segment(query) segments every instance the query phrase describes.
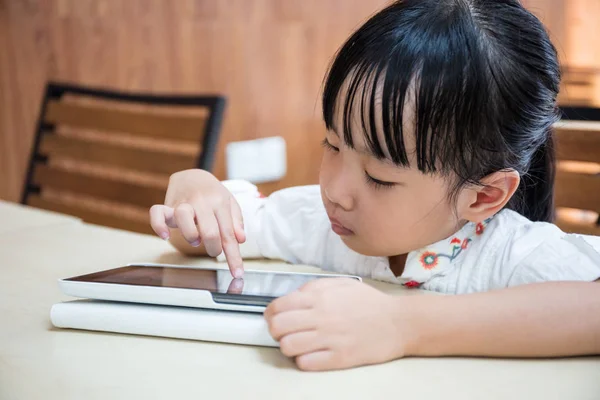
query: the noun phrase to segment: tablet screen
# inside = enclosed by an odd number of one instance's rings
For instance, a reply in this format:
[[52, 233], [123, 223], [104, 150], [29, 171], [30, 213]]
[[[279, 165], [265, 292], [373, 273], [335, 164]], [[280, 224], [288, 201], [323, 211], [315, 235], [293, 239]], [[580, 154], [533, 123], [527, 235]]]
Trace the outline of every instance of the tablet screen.
[[326, 277], [322, 275], [250, 271], [245, 271], [243, 279], [234, 279], [228, 270], [219, 270], [167, 267], [141, 266], [127, 266], [67, 279], [67, 281], [90, 282], [127, 285], [147, 286], [205, 290], [214, 293], [269, 297], [280, 297], [298, 289], [309, 281]]

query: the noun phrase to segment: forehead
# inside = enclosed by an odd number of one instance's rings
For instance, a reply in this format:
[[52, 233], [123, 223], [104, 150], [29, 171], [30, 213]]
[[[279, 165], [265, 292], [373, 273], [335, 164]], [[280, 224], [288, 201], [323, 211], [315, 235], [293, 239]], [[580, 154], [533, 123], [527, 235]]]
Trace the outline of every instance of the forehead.
[[[397, 165], [393, 162], [389, 147], [402, 140], [409, 162], [412, 165], [416, 147], [415, 133], [415, 92], [414, 83], [411, 83], [404, 98], [404, 103], [402, 115], [402, 129], [394, 129], [394, 104], [383, 105], [383, 83], [373, 84], [373, 80], [368, 78], [359, 83], [354, 82], [353, 76], [349, 75], [344, 81], [336, 98], [333, 125], [333, 130], [345, 143], [359, 152], [375, 158], [380, 161]], [[384, 155], [377, 155], [373, 150], [370, 142], [376, 140]], [[390, 127], [387, 132], [396, 137], [392, 138], [386, 137], [385, 122]], [[389, 111], [387, 121], [384, 121], [384, 105]], [[347, 136], [351, 136], [351, 143], [347, 140]], [[356, 87], [351, 88], [355, 83]]]

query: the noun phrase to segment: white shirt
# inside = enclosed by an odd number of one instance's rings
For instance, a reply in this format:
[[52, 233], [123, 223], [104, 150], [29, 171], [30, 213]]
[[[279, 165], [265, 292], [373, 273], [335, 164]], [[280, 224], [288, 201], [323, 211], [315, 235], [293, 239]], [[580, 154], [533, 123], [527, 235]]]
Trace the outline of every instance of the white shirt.
[[[600, 237], [566, 234], [553, 224], [531, 221], [511, 210], [503, 210], [485, 223], [477, 225], [469, 223], [451, 237], [420, 250], [409, 253], [403, 273], [397, 278], [390, 269], [388, 258], [361, 255], [348, 248], [337, 234], [333, 232], [322, 201], [318, 185], [302, 186], [284, 189], [264, 198], [253, 184], [245, 181], [230, 180], [222, 182], [232, 193], [242, 209], [247, 240], [240, 247], [242, 257], [280, 259], [291, 263], [313, 265], [327, 270], [410, 286], [419, 286], [424, 289], [453, 294], [477, 292], [543, 281], [593, 281], [600, 278]], [[225, 261], [222, 253], [217, 260]]]

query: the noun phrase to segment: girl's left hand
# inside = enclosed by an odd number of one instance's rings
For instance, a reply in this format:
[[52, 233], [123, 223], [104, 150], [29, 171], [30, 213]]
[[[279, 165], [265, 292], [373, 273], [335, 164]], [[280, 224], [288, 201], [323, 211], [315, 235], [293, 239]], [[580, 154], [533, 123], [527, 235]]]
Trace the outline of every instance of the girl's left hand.
[[406, 324], [399, 324], [395, 321], [402, 321], [398, 299], [383, 293], [365, 284], [352, 279], [326, 278], [313, 281], [303, 286], [300, 290], [275, 300], [266, 308], [265, 316], [271, 335], [279, 342], [282, 353], [287, 356], [294, 357], [299, 368], [303, 370], [326, 370], [347, 368], [361, 365], [379, 363], [402, 357], [405, 353], [406, 333], [402, 331]]

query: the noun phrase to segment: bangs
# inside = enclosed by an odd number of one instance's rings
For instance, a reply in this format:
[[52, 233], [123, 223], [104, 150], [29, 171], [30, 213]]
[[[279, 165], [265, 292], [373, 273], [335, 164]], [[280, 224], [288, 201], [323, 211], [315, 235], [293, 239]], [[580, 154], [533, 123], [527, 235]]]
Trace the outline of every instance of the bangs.
[[[468, 6], [460, 2], [437, 1], [438, 6], [421, 6], [420, 1], [399, 1], [373, 17], [351, 36], [336, 55], [325, 81], [322, 106], [325, 124], [328, 130], [336, 130], [348, 146], [354, 148], [353, 129], [360, 129], [369, 152], [378, 159], [387, 159], [397, 166], [410, 167], [406, 143], [415, 143], [415, 153], [410, 155], [420, 172], [446, 174], [468, 169], [457, 167], [472, 164], [478, 157], [488, 157], [477, 149], [491, 152], [499, 146], [493, 142], [499, 135], [487, 135], [486, 131], [501, 129], [502, 122], [491, 117], [499, 111], [490, 99], [502, 95], [490, 78], [489, 57], [480, 41], [481, 31], [473, 20]], [[336, 114], [341, 117], [342, 126], [335, 126]], [[463, 176], [465, 181], [474, 177]], [[481, 171], [482, 177], [489, 171]]]

